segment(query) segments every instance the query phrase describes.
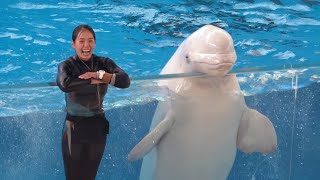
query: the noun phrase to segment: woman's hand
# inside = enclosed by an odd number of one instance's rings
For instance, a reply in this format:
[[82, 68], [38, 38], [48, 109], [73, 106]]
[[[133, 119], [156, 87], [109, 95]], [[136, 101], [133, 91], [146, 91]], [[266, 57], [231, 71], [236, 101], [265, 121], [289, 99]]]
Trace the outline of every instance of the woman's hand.
[[87, 72], [79, 76], [80, 79], [91, 79], [92, 78], [97, 79], [97, 72]]

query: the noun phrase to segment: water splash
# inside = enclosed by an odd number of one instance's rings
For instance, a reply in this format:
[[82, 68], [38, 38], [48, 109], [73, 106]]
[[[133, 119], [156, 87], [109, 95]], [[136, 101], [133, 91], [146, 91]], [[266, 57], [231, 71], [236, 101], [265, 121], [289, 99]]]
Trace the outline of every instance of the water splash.
[[289, 168], [289, 180], [291, 180], [292, 176], [292, 165], [293, 157], [294, 141], [295, 128], [296, 114], [296, 106], [297, 100], [298, 84], [298, 75], [297, 72], [292, 80], [292, 88], [294, 91], [294, 102], [293, 117], [292, 122], [291, 139], [290, 153]]

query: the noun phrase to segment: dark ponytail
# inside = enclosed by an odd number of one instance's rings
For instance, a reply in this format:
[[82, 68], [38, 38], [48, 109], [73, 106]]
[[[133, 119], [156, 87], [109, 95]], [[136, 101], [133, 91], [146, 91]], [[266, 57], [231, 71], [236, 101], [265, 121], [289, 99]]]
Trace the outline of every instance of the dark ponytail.
[[72, 41], [75, 41], [79, 34], [83, 29], [85, 29], [92, 33], [94, 38], [94, 40], [96, 40], [95, 33], [93, 29], [89, 26], [89, 25], [83, 24], [78, 26], [73, 30], [72, 37]]

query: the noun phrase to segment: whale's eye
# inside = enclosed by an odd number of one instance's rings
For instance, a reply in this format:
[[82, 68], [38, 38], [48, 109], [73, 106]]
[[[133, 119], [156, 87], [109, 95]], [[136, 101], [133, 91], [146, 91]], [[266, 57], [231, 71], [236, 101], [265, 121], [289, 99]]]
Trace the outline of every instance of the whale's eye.
[[190, 61], [189, 56], [187, 54], [186, 56], [185, 59], [186, 57], [186, 61], [189, 65]]

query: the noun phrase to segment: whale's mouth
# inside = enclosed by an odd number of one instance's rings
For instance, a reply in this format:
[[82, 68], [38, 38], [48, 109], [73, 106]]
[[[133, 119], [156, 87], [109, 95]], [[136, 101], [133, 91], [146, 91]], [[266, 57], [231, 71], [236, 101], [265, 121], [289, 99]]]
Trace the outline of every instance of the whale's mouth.
[[196, 62], [195, 70], [198, 72], [199, 72], [216, 76], [222, 76], [227, 74], [232, 68], [234, 64], [235, 63], [228, 62], [216, 63], [200, 62]]
[[199, 61], [195, 63], [201, 64], [207, 66], [208, 69], [224, 69], [230, 67], [231, 67], [235, 64], [232, 62], [228, 62], [216, 63], [206, 62], [202, 62]]
[[196, 61], [194, 62], [201, 64], [206, 64], [212, 66], [227, 65], [232, 65], [235, 63], [231, 62], [227, 62], [215, 63], [206, 62]]
[[211, 66], [218, 66], [216, 67], [223, 66], [228, 66], [233, 65], [236, 59], [236, 55], [235, 53], [219, 54], [198, 53], [189, 53], [188, 59], [189, 58], [191, 62], [202, 64], [205, 64]]

